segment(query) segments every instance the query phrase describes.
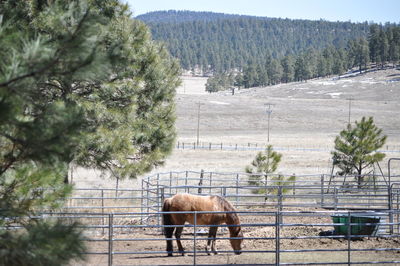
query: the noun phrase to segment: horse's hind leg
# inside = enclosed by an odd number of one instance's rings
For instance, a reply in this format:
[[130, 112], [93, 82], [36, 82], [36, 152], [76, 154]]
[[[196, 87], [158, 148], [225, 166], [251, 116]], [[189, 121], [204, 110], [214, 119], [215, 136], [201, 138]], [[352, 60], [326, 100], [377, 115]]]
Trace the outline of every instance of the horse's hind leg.
[[165, 227], [164, 230], [165, 237], [167, 238], [167, 250], [168, 256], [173, 256], [173, 242], [171, 238], [172, 238], [173, 234], [175, 228], [173, 227]]
[[215, 249], [216, 235], [218, 228], [217, 226], [214, 226], [209, 228], [208, 240], [207, 242], [206, 251], [208, 255], [211, 255], [209, 249], [211, 246], [211, 250], [214, 254], [218, 254], [217, 250]]
[[182, 227], [176, 227], [175, 235], [179, 251], [183, 257], [185, 255], [184, 253], [184, 249], [181, 242], [180, 238], [183, 230], [183, 224]]

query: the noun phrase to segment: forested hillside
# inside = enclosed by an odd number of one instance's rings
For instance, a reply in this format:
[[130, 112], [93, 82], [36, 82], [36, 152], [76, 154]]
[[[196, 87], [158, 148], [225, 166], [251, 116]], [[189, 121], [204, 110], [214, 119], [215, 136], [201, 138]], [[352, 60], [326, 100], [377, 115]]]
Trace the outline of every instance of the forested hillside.
[[150, 27], [154, 38], [165, 42], [172, 55], [179, 58], [184, 69], [189, 69], [199, 66], [205, 71], [211, 71], [221, 72], [236, 68], [241, 69], [250, 63], [257, 65], [265, 65], [271, 58], [280, 59], [287, 55], [297, 55], [310, 49], [318, 51], [330, 46], [337, 48], [344, 48], [350, 39], [367, 38], [369, 31], [369, 26], [367, 22], [363, 23], [316, 21], [244, 16], [205, 12], [177, 11], [158, 11], [136, 17], [147, 23]]

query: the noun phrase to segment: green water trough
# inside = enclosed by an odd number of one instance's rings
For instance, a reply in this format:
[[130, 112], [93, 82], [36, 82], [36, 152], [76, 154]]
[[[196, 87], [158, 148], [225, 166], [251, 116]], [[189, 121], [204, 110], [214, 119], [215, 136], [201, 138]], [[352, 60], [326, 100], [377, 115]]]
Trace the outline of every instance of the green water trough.
[[[336, 214], [331, 216], [334, 224], [339, 224], [334, 226], [334, 230], [333, 235], [344, 235], [348, 236], [349, 235], [358, 237], [367, 236], [376, 236], [378, 230], [381, 217], [377, 216], [370, 216], [353, 214], [347, 215], [349, 214]], [[350, 227], [350, 233], [349, 230], [349, 225]], [[350, 222], [349, 220], [350, 217]]]

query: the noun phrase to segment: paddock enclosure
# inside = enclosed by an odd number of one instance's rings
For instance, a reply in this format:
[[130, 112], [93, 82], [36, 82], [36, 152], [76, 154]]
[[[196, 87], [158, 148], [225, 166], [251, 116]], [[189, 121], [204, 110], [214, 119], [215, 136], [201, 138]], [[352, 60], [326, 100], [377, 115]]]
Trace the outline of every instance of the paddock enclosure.
[[[242, 173], [221, 173], [201, 171], [184, 171], [154, 174], [141, 180], [142, 187], [138, 189], [77, 189], [61, 213], [42, 214], [44, 219], [62, 218], [68, 221], [77, 221], [82, 224], [89, 249], [85, 265], [221, 265], [228, 264], [251, 265], [333, 265], [400, 264], [400, 176], [373, 175], [369, 177], [369, 182], [359, 185], [353, 177], [318, 175], [296, 176], [296, 181], [290, 184], [263, 177], [262, 185], [252, 186], [248, 183], [249, 175]], [[181, 239], [187, 255], [183, 257], [176, 253], [171, 257], [167, 257], [165, 236], [161, 233], [163, 229], [161, 208], [164, 199], [177, 193], [186, 193], [206, 195], [221, 195], [234, 205], [240, 218], [244, 238], [242, 255], [235, 255], [229, 243], [229, 233], [226, 224], [219, 227], [216, 244], [219, 254], [212, 256], [207, 255], [205, 248], [207, 240], [208, 226], [186, 225]], [[177, 251], [176, 240], [173, 249]], [[82, 265], [81, 261], [72, 265]]]

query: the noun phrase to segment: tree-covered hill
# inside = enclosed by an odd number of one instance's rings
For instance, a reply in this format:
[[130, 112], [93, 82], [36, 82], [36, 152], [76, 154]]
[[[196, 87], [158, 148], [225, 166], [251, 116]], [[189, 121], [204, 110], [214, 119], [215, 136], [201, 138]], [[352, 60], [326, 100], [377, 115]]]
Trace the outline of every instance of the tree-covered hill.
[[245, 17], [250, 18], [253, 16], [248, 16], [240, 15], [219, 13], [209, 12], [203, 12], [183, 11], [170, 10], [166, 11], [156, 11], [137, 16], [136, 18], [143, 21], [147, 23], [177, 23], [199, 21], [214, 21], [222, 19], [245, 18]]
[[184, 69], [189, 69], [199, 66], [205, 70], [215, 70], [219, 72], [235, 68], [242, 68], [250, 63], [263, 64], [271, 58], [281, 58], [288, 54], [297, 55], [309, 49], [321, 50], [329, 46], [345, 48], [350, 39], [366, 38], [369, 32], [369, 23], [333, 22], [322, 20], [314, 21], [232, 15], [208, 12], [176, 11], [158, 11], [138, 16], [137, 19], [144, 21], [150, 26], [154, 39], [164, 41], [173, 56], [179, 58]]

